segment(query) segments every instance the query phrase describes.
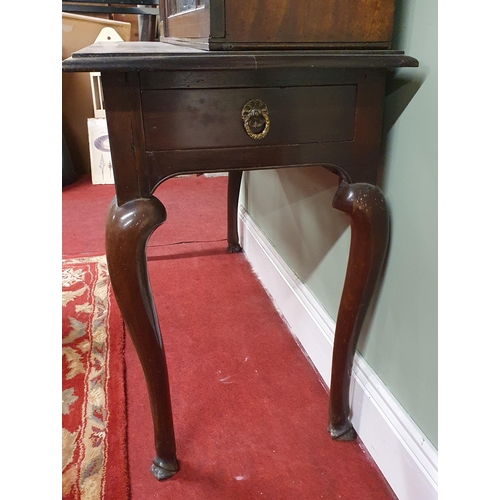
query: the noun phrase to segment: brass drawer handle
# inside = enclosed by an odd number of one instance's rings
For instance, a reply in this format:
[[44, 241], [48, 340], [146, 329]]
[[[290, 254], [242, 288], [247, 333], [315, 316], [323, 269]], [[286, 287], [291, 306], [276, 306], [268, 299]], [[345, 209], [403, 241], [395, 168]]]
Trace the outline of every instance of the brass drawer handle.
[[[246, 133], [253, 139], [257, 140], [262, 139], [266, 136], [270, 128], [270, 119], [268, 113], [267, 105], [259, 99], [252, 99], [245, 104], [242, 109], [241, 115]], [[255, 129], [259, 129], [264, 125], [263, 131], [255, 132]]]

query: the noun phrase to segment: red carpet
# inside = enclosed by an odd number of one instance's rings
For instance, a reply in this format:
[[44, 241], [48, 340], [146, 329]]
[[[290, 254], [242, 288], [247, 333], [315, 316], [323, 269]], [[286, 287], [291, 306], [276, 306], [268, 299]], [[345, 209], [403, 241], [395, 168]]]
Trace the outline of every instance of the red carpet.
[[[154, 233], [148, 250], [150, 277], [168, 359], [180, 472], [171, 479], [160, 483], [148, 472], [154, 453], [151, 417], [143, 374], [128, 336], [125, 350], [130, 488], [132, 500], [161, 499], [183, 500], [270, 499], [335, 499], [362, 500], [395, 498], [384, 479], [359, 442], [333, 442], [326, 429], [328, 396], [316, 373], [298, 347], [242, 254], [225, 253], [226, 177], [187, 177], [166, 181], [155, 194], [167, 207], [167, 222]], [[103, 232], [106, 208], [113, 194], [113, 186], [95, 186], [82, 182], [63, 191], [63, 253], [104, 253]], [[84, 228], [77, 223], [86, 212], [93, 222], [87, 220]]]
[[[149, 253], [154, 253], [157, 246], [187, 243], [194, 241], [212, 241], [225, 239], [226, 194], [227, 178], [223, 177], [206, 178], [202, 177], [186, 177], [170, 179], [159, 187], [155, 194], [163, 203], [167, 211], [167, 221], [154, 232], [148, 243]], [[104, 234], [106, 214], [110, 202], [114, 195], [114, 185], [92, 185], [87, 177], [74, 184], [63, 188], [62, 193], [63, 210], [62, 215], [63, 245], [63, 255], [69, 256], [86, 254], [93, 255], [104, 255]], [[191, 189], [183, 188], [187, 184]], [[210, 184], [207, 190], [207, 180]]]

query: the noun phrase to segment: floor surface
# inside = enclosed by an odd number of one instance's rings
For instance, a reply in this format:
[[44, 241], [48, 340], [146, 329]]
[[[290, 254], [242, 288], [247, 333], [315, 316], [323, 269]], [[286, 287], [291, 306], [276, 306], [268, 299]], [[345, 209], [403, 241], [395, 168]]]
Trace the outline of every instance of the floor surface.
[[[243, 254], [226, 253], [226, 197], [227, 177], [190, 176], [166, 181], [155, 194], [167, 208], [167, 220], [151, 237], [148, 244], [148, 268], [167, 358], [180, 471], [171, 479], [159, 483], [148, 471], [155, 453], [152, 424], [145, 382], [135, 351], [128, 337], [125, 350], [128, 423], [128, 457], [132, 499], [210, 500], [255, 499], [285, 500], [332, 499], [363, 500], [396, 498], [360, 441], [336, 443], [327, 433], [328, 395], [316, 372], [295, 341]], [[113, 186], [93, 186], [87, 178], [63, 189], [63, 255], [104, 254], [104, 226], [107, 207], [114, 194]]]

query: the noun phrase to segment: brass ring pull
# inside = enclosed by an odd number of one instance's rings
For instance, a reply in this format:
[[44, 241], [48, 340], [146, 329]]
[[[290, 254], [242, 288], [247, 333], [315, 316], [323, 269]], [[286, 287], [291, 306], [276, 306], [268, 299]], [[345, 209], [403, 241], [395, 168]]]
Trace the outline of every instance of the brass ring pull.
[[[241, 115], [246, 133], [253, 139], [257, 140], [262, 139], [266, 136], [270, 128], [270, 119], [268, 113], [267, 105], [259, 99], [252, 99], [245, 104], [242, 109]], [[257, 133], [255, 130], [262, 127], [264, 124], [264, 129]]]

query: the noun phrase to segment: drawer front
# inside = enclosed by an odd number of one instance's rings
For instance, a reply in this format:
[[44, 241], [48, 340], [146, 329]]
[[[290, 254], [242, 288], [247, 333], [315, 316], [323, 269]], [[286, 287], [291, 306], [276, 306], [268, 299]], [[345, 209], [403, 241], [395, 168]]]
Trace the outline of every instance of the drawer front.
[[[142, 92], [142, 101], [147, 151], [218, 148], [351, 141], [354, 137], [356, 106], [356, 85], [273, 88], [201, 89], [150, 90]], [[259, 99], [267, 108], [268, 130], [264, 138], [252, 138], [245, 127], [241, 111], [247, 102]], [[262, 130], [256, 128], [253, 132], [261, 133], [266, 125], [263, 120]]]

